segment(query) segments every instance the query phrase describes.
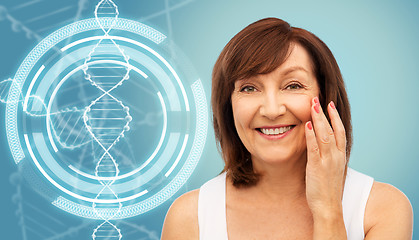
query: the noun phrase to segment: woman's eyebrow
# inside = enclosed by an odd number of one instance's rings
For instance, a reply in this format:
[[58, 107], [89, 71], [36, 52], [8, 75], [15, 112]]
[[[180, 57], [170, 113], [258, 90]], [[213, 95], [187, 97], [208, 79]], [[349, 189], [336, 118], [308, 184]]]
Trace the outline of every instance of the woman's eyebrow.
[[285, 70], [284, 71], [281, 75], [285, 75], [284, 76], [296, 71], [302, 71], [308, 74], [309, 74], [309, 71], [303, 67], [301, 66], [294, 66], [290, 67]]
[[257, 78], [256, 76], [251, 76], [253, 77], [239, 79], [235, 81], [235, 84], [240, 84], [250, 82], [252, 82], [258, 79]]

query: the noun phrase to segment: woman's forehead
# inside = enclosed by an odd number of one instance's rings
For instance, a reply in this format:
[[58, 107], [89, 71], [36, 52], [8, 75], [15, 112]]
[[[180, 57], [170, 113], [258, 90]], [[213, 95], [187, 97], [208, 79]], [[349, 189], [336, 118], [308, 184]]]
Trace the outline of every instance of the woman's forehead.
[[312, 57], [306, 49], [306, 48], [299, 44], [295, 43], [291, 45], [289, 54], [285, 60], [278, 68], [284, 70], [282, 71], [286, 73], [290, 72], [300, 70], [304, 71], [308, 73], [312, 73], [313, 71], [313, 62]]
[[289, 76], [296, 75], [301, 76], [305, 78], [314, 77], [313, 70], [312, 72], [311, 67], [295, 64], [297, 65], [293, 65], [285, 66], [281, 67], [282, 65], [278, 67], [273, 71], [269, 73], [265, 74], [255, 74], [251, 76], [244, 78], [239, 79], [234, 82], [238, 84], [239, 84], [243, 82], [248, 82], [257, 81], [265, 75], [271, 74], [272, 75], [279, 78], [285, 78]]
[[245, 75], [234, 82], [241, 81], [250, 81], [256, 79], [262, 75], [274, 73], [280, 76], [285, 76], [296, 73], [299, 74], [305, 74], [310, 76], [314, 76], [314, 66], [313, 62], [312, 57], [306, 49], [301, 45], [297, 43], [294, 43], [290, 46], [288, 55], [280, 65], [273, 68], [271, 66], [263, 67], [266, 69], [272, 69], [272, 71], [260, 73], [255, 72], [251, 71], [243, 74]]

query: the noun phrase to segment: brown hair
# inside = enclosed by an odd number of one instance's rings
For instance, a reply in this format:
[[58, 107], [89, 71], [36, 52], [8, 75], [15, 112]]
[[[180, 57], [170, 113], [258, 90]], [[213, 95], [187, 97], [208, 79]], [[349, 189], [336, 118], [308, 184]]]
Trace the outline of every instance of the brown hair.
[[[285, 21], [275, 18], [265, 18], [250, 24], [231, 39], [222, 51], [215, 64], [212, 77], [212, 94], [211, 101], [213, 113], [213, 122], [216, 140], [221, 148], [222, 156], [225, 162], [225, 166], [223, 171], [227, 171], [235, 186], [248, 186], [256, 184], [260, 176], [254, 172], [250, 154], [241, 141], [235, 128], [231, 102], [231, 96], [234, 89], [234, 84], [237, 80], [254, 76], [258, 74], [266, 74], [272, 72], [284, 62], [288, 56], [291, 45], [297, 43], [304, 47], [308, 52], [312, 60], [313, 68], [320, 90], [319, 101], [324, 110], [330, 101], [334, 101], [345, 128], [347, 144], [346, 150], [347, 160], [349, 159], [352, 143], [352, 132], [350, 107], [343, 79], [337, 63], [332, 53], [325, 43], [309, 31], [300, 28], [292, 27]], [[325, 111], [326, 117], [330, 121], [327, 111]]]

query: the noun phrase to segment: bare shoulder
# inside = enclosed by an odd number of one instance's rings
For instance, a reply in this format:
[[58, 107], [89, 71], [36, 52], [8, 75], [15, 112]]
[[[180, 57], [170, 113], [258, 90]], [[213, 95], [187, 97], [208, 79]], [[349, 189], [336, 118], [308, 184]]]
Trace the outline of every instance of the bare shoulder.
[[374, 182], [366, 207], [364, 223], [366, 238], [364, 239], [390, 239], [411, 240], [412, 238], [413, 224], [413, 212], [411, 204], [406, 195], [395, 187], [389, 184], [378, 182]]
[[199, 189], [189, 192], [184, 194], [174, 201], [169, 210], [166, 216], [163, 227], [161, 239], [164, 240], [175, 240], [179, 239], [186, 240], [192, 239], [195, 240], [199, 238], [198, 221], [198, 205]]

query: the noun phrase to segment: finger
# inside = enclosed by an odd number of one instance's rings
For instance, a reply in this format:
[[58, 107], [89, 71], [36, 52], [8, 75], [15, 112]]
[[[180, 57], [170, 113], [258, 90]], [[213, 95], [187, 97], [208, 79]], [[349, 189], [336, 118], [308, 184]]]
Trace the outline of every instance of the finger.
[[325, 151], [330, 150], [331, 147], [335, 147], [336, 145], [335, 138], [333, 130], [328, 121], [322, 109], [318, 99], [316, 96], [314, 99], [313, 97], [311, 111], [315, 134], [321, 152]]
[[312, 161], [311, 162], [320, 160], [320, 152], [319, 148], [315, 134], [312, 123], [313, 122], [309, 121], [305, 124], [305, 131], [307, 150], [307, 155], [308, 161]]
[[331, 101], [328, 106], [328, 111], [331, 122], [335, 137], [336, 143], [337, 146], [339, 150], [345, 153], [346, 153], [346, 134], [344, 126], [342, 121], [337, 110], [333, 101]]

